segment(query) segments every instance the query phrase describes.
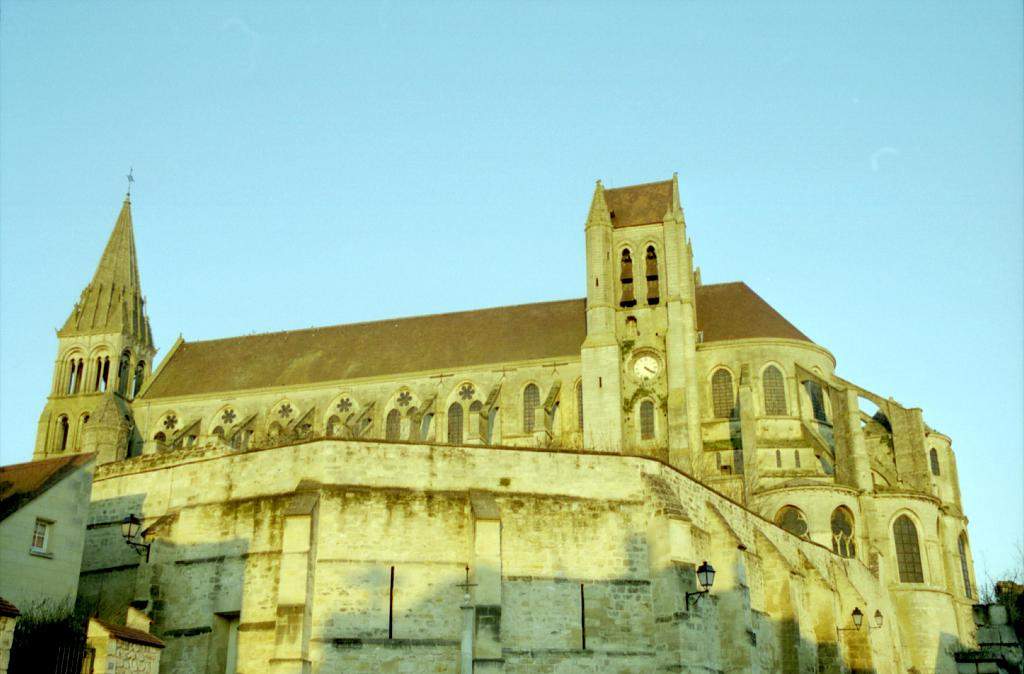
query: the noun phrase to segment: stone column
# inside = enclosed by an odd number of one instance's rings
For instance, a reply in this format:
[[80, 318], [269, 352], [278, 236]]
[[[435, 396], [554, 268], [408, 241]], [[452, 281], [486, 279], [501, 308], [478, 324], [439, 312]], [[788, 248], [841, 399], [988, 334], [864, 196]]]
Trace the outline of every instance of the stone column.
[[318, 519], [318, 496], [315, 485], [301, 484], [284, 511], [281, 555], [277, 589], [277, 610], [274, 654], [270, 661], [271, 674], [309, 674], [311, 670], [309, 643], [311, 632], [314, 575], [316, 563], [316, 538]]
[[473, 492], [470, 496], [473, 520], [474, 542], [474, 580], [475, 632], [473, 662], [475, 672], [501, 672], [504, 664], [501, 635], [502, 600], [501, 589], [502, 568], [501, 551], [501, 529], [500, 512], [494, 498], [490, 494]]
[[743, 457], [742, 467], [744, 490], [744, 503], [750, 504], [750, 496], [757, 478], [757, 412], [754, 400], [749, 364], [742, 364], [741, 368], [739, 388], [739, 403], [741, 442]]

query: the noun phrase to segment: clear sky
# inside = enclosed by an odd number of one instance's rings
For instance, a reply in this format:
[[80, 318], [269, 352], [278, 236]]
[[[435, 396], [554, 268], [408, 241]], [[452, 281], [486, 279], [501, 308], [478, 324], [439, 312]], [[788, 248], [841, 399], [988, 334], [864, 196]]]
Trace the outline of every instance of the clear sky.
[[134, 216], [142, 279], [157, 344], [164, 354], [180, 331], [188, 340], [580, 296], [585, 292], [583, 224], [595, 178], [614, 186], [667, 178], [678, 170], [689, 230], [705, 283], [742, 279], [838, 359], [837, 373], [883, 396], [924, 409], [926, 422], [953, 437], [979, 579], [1011, 566], [1022, 531], [1022, 391], [1022, 19], [1020, 2], [782, 3], [335, 3], [54, 3], [4, 0], [0, 13], [0, 462], [28, 460], [56, 356], [54, 333], [89, 280], [120, 206], [129, 165], [135, 168]]

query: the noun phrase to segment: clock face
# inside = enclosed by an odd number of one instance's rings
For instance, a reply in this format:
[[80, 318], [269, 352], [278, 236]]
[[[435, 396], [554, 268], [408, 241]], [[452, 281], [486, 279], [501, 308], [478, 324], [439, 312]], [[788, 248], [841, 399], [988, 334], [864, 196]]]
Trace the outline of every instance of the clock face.
[[649, 355], [642, 355], [635, 360], [633, 364], [633, 374], [639, 379], [645, 381], [650, 381], [659, 375], [661, 368], [661, 364], [659, 360], [653, 356]]

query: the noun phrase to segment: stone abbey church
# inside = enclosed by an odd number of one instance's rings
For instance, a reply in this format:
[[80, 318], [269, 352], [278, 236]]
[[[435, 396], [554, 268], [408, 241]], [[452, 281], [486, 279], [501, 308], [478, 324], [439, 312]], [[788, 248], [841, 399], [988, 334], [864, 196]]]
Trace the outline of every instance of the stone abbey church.
[[[580, 299], [173, 344], [158, 366], [140, 282], [130, 203], [126, 198], [94, 276], [60, 330], [51, 394], [39, 421], [35, 458], [94, 451], [98, 456], [80, 584], [79, 605], [115, 620], [131, 606], [146, 612], [164, 643], [162, 673], [460, 672], [511, 673], [758, 672], [955, 672], [953, 652], [973, 645], [973, 567], [950, 438], [926, 425], [922, 412], [860, 387], [836, 373], [836, 360], [743, 283], [701, 284], [674, 179], [611, 189], [598, 182], [585, 217], [586, 294]], [[141, 518], [149, 555], [139, 555], [121, 539], [120, 522], [131, 513]], [[716, 572], [706, 593], [698, 570], [705, 560]]]

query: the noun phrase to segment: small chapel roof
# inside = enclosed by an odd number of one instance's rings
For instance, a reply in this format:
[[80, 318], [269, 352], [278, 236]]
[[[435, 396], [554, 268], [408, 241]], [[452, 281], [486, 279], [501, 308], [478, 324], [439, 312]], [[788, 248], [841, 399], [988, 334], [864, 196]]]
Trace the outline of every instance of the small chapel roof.
[[[584, 298], [434, 315], [181, 343], [161, 366], [143, 397], [147, 399], [315, 383], [405, 373], [436, 371], [521, 361], [578, 357], [586, 334], [586, 310]], [[812, 341], [742, 282], [697, 287], [697, 329], [703, 331], [703, 342], [748, 338], [780, 338]]]

